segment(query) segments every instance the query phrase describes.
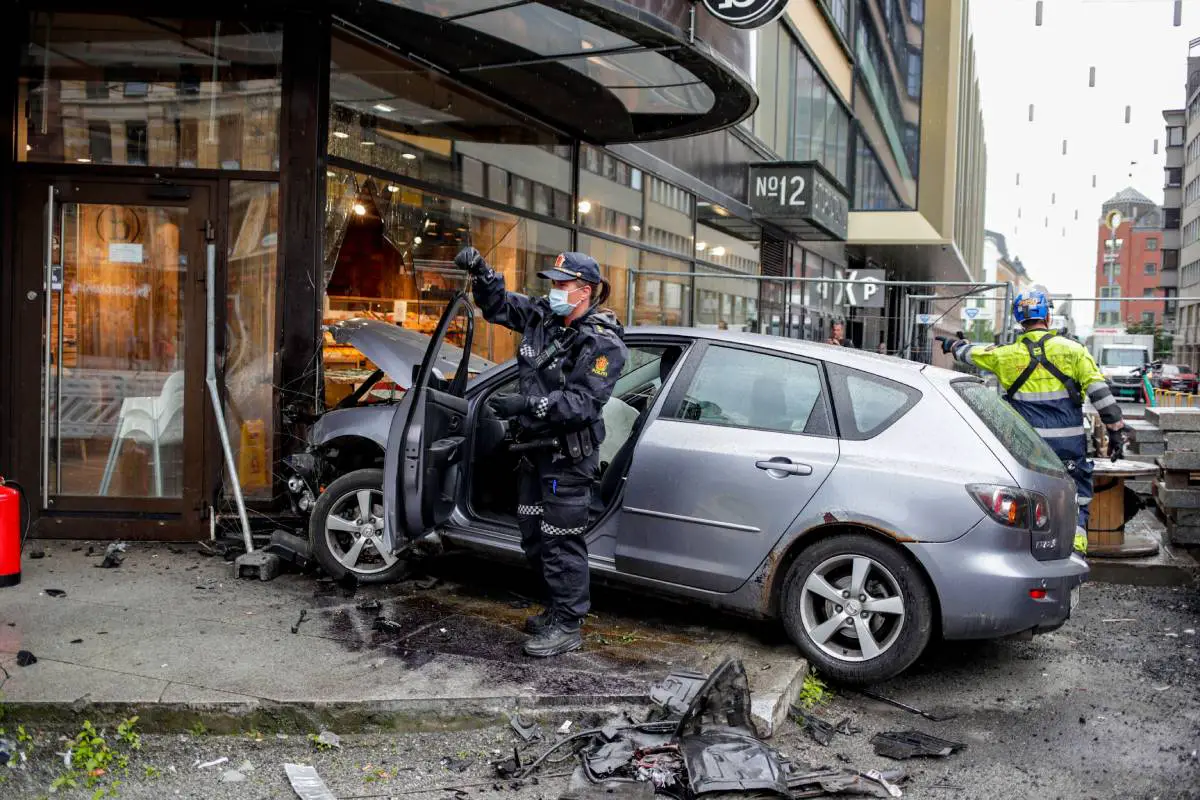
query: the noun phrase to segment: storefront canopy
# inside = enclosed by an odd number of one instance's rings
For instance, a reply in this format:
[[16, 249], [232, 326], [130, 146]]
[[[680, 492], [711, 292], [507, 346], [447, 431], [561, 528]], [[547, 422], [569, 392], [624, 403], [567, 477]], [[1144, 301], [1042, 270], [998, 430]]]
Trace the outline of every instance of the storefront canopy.
[[[758, 100], [750, 86], [721, 52], [740, 48], [742, 32], [717, 28], [707, 19], [708, 42], [677, 26], [679, 2], [629, 4], [618, 0], [569, 0], [553, 4], [504, 0], [372, 0], [345, 4], [338, 13], [338, 20], [398, 52], [562, 131], [595, 143], [651, 140], [695, 134], [728, 126], [751, 114]], [[388, 98], [371, 97], [373, 108], [389, 108]]]

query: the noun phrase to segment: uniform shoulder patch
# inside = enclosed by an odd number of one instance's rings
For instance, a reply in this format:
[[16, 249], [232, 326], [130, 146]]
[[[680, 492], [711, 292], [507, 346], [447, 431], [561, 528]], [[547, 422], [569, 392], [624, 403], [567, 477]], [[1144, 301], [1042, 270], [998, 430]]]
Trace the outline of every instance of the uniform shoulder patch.
[[594, 361], [591, 370], [592, 373], [602, 377], [608, 377], [609, 359], [603, 355], [599, 355]]

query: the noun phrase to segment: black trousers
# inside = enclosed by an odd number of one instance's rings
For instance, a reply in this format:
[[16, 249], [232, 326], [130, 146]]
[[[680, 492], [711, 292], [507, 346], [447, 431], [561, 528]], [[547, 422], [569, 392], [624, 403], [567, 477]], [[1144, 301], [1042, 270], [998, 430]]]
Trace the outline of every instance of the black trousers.
[[590, 582], [587, 550], [584, 535], [588, 529], [592, 484], [599, 467], [599, 451], [574, 463], [569, 458], [557, 456], [548, 451], [540, 451], [530, 455], [520, 477], [518, 488], [518, 520], [524, 552], [538, 582], [538, 591], [544, 603], [570, 625], [582, 622], [590, 607]]

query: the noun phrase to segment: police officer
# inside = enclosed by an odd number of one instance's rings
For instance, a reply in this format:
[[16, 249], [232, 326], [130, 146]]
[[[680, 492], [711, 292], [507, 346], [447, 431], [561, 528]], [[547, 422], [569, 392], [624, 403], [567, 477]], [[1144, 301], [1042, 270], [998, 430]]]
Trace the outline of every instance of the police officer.
[[1051, 304], [1045, 293], [1037, 289], [1017, 295], [1013, 302], [1013, 317], [1024, 329], [1013, 344], [980, 346], [961, 338], [937, 337], [942, 343], [943, 352], [952, 353], [957, 360], [994, 373], [1005, 390], [1005, 398], [1037, 431], [1063, 462], [1076, 484], [1078, 509], [1075, 549], [1086, 553], [1087, 539], [1086, 530], [1092, 491], [1093, 464], [1087, 457], [1087, 444], [1082, 415], [1083, 393], [1087, 395], [1109, 431], [1108, 453], [1114, 461], [1121, 457], [1127, 433], [1120, 408], [1092, 357], [1083, 345], [1048, 328]]
[[582, 646], [580, 627], [590, 605], [588, 556], [584, 534], [588, 527], [592, 484], [599, 469], [599, 446], [606, 435], [601, 413], [627, 358], [622, 327], [610, 310], [600, 308], [610, 292], [594, 258], [574, 251], [558, 255], [554, 267], [538, 274], [553, 285], [547, 298], [533, 298], [506, 290], [503, 275], [492, 270], [475, 248], [467, 247], [456, 256], [455, 263], [473, 275], [473, 297], [487, 320], [523, 334], [518, 353], [519, 392], [491, 397], [489, 405], [499, 418], [515, 421], [518, 442], [537, 446], [522, 457], [517, 510], [523, 550], [546, 598], [545, 611], [526, 620], [526, 630], [533, 635], [523, 648], [528, 655], [542, 657], [566, 653]]

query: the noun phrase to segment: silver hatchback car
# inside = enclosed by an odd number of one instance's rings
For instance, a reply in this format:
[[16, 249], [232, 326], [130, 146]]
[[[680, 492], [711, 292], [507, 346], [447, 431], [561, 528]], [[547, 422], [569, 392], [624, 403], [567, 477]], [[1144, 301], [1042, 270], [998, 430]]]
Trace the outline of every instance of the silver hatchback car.
[[[702, 603], [737, 613], [777, 619], [811, 663], [835, 681], [868, 683], [894, 676], [913, 664], [934, 635], [950, 639], [992, 638], [1057, 630], [1069, 617], [1089, 567], [1072, 549], [1076, 513], [1074, 487], [1053, 452], [995, 391], [974, 377], [898, 359], [844, 348], [761, 335], [681, 328], [633, 328], [625, 336], [631, 355], [605, 412], [607, 430], [588, 541], [593, 579]], [[317, 426], [312, 451], [347, 447], [357, 436], [374, 444], [379, 457], [330, 483], [312, 508], [310, 535], [328, 570], [355, 569], [358, 559], [373, 555], [378, 574], [388, 575], [418, 541], [431, 539], [523, 565], [516, 522], [515, 463], [503, 425], [484, 400], [516, 385], [516, 362], [479, 369], [468, 357], [475, 313], [464, 296], [449, 306], [420, 363], [391, 355], [397, 379], [408, 387], [399, 402], [331, 411]], [[391, 325], [355, 320], [333, 328], [335, 339], [379, 352], [398, 340]], [[452, 329], [460, 347], [445, 342]]]

